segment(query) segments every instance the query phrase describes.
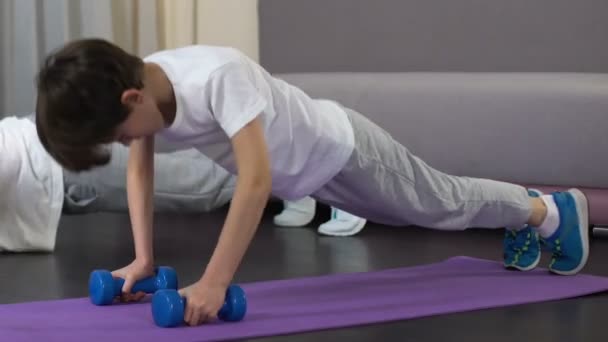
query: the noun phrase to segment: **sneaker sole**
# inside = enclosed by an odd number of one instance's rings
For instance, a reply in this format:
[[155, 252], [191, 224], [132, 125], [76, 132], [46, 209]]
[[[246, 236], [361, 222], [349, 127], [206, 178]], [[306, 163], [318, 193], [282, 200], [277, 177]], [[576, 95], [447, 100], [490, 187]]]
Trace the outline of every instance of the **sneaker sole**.
[[273, 221], [274, 225], [281, 227], [294, 228], [299, 227], [303, 227], [309, 225], [314, 219], [314, 215], [309, 216], [311, 217], [306, 217], [306, 219], [304, 220], [299, 221], [295, 220], [291, 220], [273, 218]]
[[579, 230], [580, 235], [583, 246], [583, 255], [580, 264], [575, 269], [568, 271], [564, 271], [556, 270], [549, 268], [554, 273], [562, 275], [572, 275], [576, 274], [582, 270], [585, 266], [587, 262], [589, 253], [589, 235], [588, 228], [589, 230], [588, 219], [588, 204], [586, 196], [580, 190], [576, 189], [571, 189], [567, 191], [572, 194], [575, 198], [577, 213], [579, 220], [579, 226], [581, 227]]
[[528, 271], [532, 270], [537, 267], [541, 259], [541, 253], [539, 253], [539, 254], [535, 261], [530, 265], [526, 267], [522, 267], [514, 264], [512, 265], [505, 265], [505, 268], [510, 269], [515, 269], [521, 271]]
[[351, 230], [343, 232], [334, 232], [323, 229], [319, 226], [318, 233], [329, 236], [341, 237], [352, 236], [357, 234], [363, 229], [367, 222], [366, 220], [360, 220], [360, 222]]

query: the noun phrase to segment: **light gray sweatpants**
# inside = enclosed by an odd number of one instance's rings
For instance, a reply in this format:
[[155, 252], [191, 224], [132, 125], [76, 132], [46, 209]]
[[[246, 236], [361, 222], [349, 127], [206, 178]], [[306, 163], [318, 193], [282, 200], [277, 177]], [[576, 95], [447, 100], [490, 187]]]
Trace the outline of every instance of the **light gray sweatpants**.
[[[236, 177], [196, 150], [190, 150], [167, 153], [156, 153], [154, 159], [155, 170], [154, 181], [154, 207], [156, 212], [206, 212], [222, 206], [231, 200], [236, 183]], [[126, 189], [126, 172], [128, 157], [128, 148], [114, 142], [111, 146], [112, 150], [112, 158], [108, 165], [85, 172], [75, 173], [64, 170], [65, 195], [64, 200], [64, 211], [69, 214], [103, 211], [128, 211], [128, 205]]]
[[448, 175], [432, 168], [391, 137], [389, 133], [360, 114], [350, 109], [346, 109], [354, 129], [355, 141], [354, 151], [343, 170], [327, 184], [311, 196], [320, 202], [327, 204], [375, 222], [391, 225], [415, 225], [435, 229], [458, 230], [469, 228], [481, 228], [522, 227], [530, 217], [531, 212], [530, 199], [525, 188], [517, 185], [491, 180]]

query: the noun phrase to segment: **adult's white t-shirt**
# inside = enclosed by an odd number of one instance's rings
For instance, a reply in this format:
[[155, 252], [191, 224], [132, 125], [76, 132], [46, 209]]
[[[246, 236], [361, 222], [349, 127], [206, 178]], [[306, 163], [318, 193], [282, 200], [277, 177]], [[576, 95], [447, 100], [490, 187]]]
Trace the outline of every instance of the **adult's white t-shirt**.
[[57, 227], [62, 210], [64, 193], [63, 172], [61, 168], [47, 153], [39, 142], [34, 123], [30, 119], [11, 116], [0, 121], [0, 251], [52, 251], [55, 246]]

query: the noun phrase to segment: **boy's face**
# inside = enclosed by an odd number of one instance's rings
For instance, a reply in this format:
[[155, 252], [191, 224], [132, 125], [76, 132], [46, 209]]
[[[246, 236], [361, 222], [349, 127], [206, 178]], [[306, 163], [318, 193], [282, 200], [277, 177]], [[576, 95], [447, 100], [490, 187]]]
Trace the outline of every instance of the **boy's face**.
[[124, 145], [129, 145], [132, 140], [141, 138], [152, 135], [163, 129], [165, 124], [162, 114], [158, 108], [152, 97], [141, 90], [129, 89], [123, 95], [123, 104], [127, 105], [131, 110], [126, 120], [116, 128], [116, 140]]

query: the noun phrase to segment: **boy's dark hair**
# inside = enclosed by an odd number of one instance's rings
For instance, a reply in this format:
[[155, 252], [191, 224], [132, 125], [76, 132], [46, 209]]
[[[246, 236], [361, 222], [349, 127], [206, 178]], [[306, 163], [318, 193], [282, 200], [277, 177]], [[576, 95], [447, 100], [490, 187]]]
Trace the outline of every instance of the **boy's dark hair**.
[[99, 39], [85, 39], [69, 43], [46, 58], [37, 77], [37, 85], [38, 97], [36, 107], [36, 126], [41, 143], [53, 158], [66, 169], [76, 171], [85, 170], [108, 163], [111, 155], [103, 145], [109, 143], [114, 139], [117, 126], [126, 120], [130, 109], [121, 103], [121, 96], [125, 90], [134, 88], [139, 89], [143, 88], [143, 61], [138, 57], [131, 55], [109, 42]]

